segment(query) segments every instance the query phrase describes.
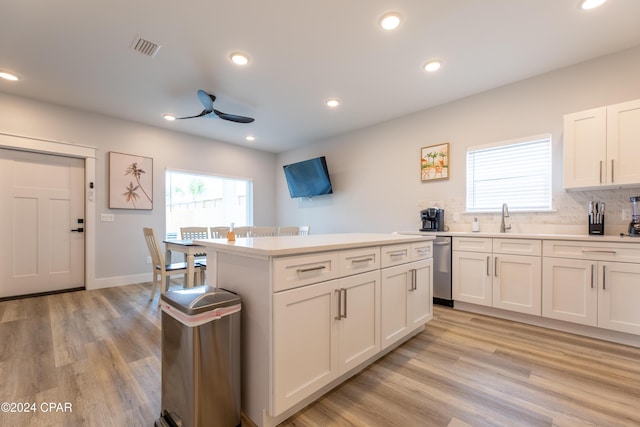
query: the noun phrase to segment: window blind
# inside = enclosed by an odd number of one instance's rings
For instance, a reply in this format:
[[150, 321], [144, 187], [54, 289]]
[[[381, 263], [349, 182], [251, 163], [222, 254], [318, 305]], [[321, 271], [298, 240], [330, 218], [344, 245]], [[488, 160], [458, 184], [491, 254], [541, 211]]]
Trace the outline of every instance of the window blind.
[[551, 163], [551, 134], [545, 134], [516, 140], [476, 147], [469, 147], [467, 151], [467, 211], [473, 212], [484, 211], [497, 211], [501, 209], [503, 203], [507, 203], [510, 211], [530, 211], [551, 210], [552, 192]]

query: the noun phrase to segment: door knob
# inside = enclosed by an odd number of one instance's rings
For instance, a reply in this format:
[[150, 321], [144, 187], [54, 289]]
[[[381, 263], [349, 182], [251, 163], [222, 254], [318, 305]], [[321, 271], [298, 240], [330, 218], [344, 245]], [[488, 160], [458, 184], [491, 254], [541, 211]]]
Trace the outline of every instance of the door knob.
[[84, 232], [84, 228], [80, 227], [80, 228], [70, 230], [70, 231], [75, 232]]

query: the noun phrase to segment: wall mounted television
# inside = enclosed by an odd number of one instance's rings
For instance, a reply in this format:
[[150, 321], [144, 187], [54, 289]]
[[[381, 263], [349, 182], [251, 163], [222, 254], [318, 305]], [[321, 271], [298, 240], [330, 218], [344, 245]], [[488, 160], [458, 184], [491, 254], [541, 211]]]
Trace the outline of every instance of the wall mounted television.
[[325, 157], [323, 156], [283, 166], [285, 176], [291, 198], [309, 197], [333, 193], [332, 186], [329, 175]]

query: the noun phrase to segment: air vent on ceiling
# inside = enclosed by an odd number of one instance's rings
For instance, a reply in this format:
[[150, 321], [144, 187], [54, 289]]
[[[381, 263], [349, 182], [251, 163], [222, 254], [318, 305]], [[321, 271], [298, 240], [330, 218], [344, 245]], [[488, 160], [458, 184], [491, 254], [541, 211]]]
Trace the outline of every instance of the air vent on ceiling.
[[156, 55], [159, 50], [161, 46], [157, 44], [150, 41], [146, 40], [138, 35], [136, 35], [131, 46], [132, 49], [144, 55], [148, 56], [152, 58]]

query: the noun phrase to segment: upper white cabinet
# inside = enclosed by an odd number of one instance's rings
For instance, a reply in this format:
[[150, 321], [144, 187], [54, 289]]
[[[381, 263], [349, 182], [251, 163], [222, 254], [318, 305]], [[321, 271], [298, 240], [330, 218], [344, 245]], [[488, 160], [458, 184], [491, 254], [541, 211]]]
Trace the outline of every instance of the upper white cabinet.
[[564, 170], [564, 189], [570, 189], [640, 185], [640, 168], [637, 168], [636, 160], [640, 154], [640, 100], [623, 103], [565, 115], [564, 120], [564, 140], [563, 144]]

